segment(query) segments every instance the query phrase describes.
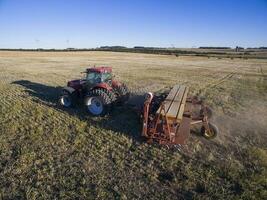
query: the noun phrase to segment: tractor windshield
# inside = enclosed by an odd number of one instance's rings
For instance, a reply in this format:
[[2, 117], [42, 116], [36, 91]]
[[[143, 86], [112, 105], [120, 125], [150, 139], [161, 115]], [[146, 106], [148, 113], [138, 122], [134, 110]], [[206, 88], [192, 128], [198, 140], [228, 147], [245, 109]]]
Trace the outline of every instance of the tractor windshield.
[[91, 73], [87, 73], [86, 78], [86, 80], [90, 82], [92, 84], [97, 84], [102, 82], [106, 82], [112, 79], [112, 77], [111, 73], [103, 73], [93, 72], [89, 72]]
[[106, 82], [112, 79], [112, 74], [110, 73], [102, 73], [102, 78], [103, 82]]

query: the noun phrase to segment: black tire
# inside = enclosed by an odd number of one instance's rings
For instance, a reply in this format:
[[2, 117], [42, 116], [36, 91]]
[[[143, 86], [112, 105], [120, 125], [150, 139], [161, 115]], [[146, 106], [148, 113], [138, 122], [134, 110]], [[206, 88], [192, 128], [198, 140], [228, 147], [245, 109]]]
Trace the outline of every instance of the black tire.
[[109, 113], [111, 108], [112, 100], [107, 90], [99, 89], [93, 89], [95, 90], [90, 91], [89, 95], [86, 97], [85, 102], [86, 107], [89, 113], [93, 115], [94, 116], [104, 116]]
[[[211, 108], [207, 106], [206, 105], [206, 110], [207, 118], [210, 119], [212, 117], [213, 113]], [[200, 115], [204, 115], [204, 109], [201, 109], [200, 111]]]
[[214, 138], [218, 135], [219, 131], [218, 127], [215, 125], [209, 122], [208, 124], [209, 126], [210, 131], [208, 132], [203, 125], [201, 128], [201, 132], [202, 136], [206, 138], [207, 139], [212, 139]]
[[73, 107], [74, 103], [73, 97], [69, 92], [65, 91], [63, 91], [61, 97], [60, 95], [59, 101], [60, 105], [61, 105], [66, 108], [68, 108]]
[[124, 84], [122, 84], [114, 88], [115, 92], [116, 92], [118, 97], [117, 98], [118, 102], [124, 103], [125, 102], [129, 99], [129, 91], [128, 87]]

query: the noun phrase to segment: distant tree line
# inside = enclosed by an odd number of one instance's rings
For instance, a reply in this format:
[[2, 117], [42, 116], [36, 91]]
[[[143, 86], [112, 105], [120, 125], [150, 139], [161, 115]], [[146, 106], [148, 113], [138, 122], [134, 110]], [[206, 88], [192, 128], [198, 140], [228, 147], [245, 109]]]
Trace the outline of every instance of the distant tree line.
[[231, 47], [199, 47], [199, 49], [231, 49]]
[[267, 49], [267, 47], [249, 47], [246, 49]]
[[[108, 50], [123, 50], [127, 51], [144, 50], [166, 51], [171, 52], [190, 52], [190, 51], [191, 50], [179, 50], [179, 48], [175, 49], [175, 48], [170, 49], [170, 48], [158, 47], [154, 47], [136, 46], [132, 47], [134, 48], [130, 48], [123, 46], [101, 46], [97, 48], [75, 48], [71, 47], [63, 49], [57, 49], [53, 48], [49, 49], [40, 48], [34, 49], [28, 49], [18, 48], [14, 49], [8, 48], [0, 48], [1, 51], [89, 51]], [[231, 47], [208, 47], [202, 46], [204, 47], [197, 47], [200, 49], [232, 49]], [[248, 47], [247, 49], [267, 49], [267, 47]], [[236, 46], [234, 49], [245, 49], [244, 47]], [[194, 52], [195, 51], [191, 51], [192, 52]]]
[[74, 48], [58, 49], [53, 49], [55, 48], [49, 49], [38, 48], [36, 49], [27, 49], [19, 48], [15, 49], [11, 48], [13, 49], [5, 48], [0, 48], [0, 51], [33, 51], [48, 52], [58, 52], [73, 51], [93, 51], [97, 49], [93, 48]]
[[[231, 51], [199, 51], [192, 49], [178, 49], [172, 48], [166, 49], [168, 48], [150, 47], [136, 46], [132, 48], [128, 48], [124, 46], [102, 46], [98, 48], [84, 48], [80, 49], [76, 48], [56, 49], [45, 49], [41, 48], [35, 49], [21, 49], [23, 48], [15, 49], [10, 49], [4, 48], [0, 49], [0, 50], [5, 51], [27, 51], [50, 52], [65, 52], [72, 51], [70, 52], [81, 51], [105, 51], [118, 52], [141, 53], [151, 54], [168, 55], [173, 55], [177, 57], [180, 56], [197, 56], [208, 57], [208, 58], [212, 57], [223, 58], [221, 57], [230, 58], [259, 58], [266, 59], [267, 57], [266, 56], [258, 55], [253, 55], [255, 56], [250, 55], [251, 52], [255, 52], [258, 50], [266, 51], [267, 47], [251, 48], [252, 49], [243, 50], [239, 52], [239, 50], [243, 49], [245, 49], [241, 47], [237, 47]], [[201, 49], [211, 49], [209, 50], [232, 49], [229, 47], [198, 47]], [[237, 53], [233, 54], [234, 50]]]
[[[105, 50], [110, 51], [108, 50], [114, 51], [118, 51], [135, 52], [162, 53], [172, 54], [173, 53], [196, 53], [196, 51], [192, 50], [182, 50], [173, 48], [171, 49], [160, 47], [154, 47], [136, 46], [132, 47], [134, 48], [130, 48], [123, 46], [101, 46], [98, 48], [73, 48], [71, 47], [63, 49], [54, 49], [56, 48], [46, 49], [41, 48], [33, 49], [29, 49], [17, 48], [13, 49], [9, 48], [0, 48], [0, 50], [5, 51], [101, 51]], [[199, 47], [199, 49], [215, 49], [213, 50], [219, 49], [217, 50], [224, 49], [233, 49], [230, 47]], [[253, 50], [257, 50], [258, 49], [263, 50], [267, 49], [267, 47], [248, 47], [247, 49]], [[241, 47], [238, 46], [234, 49], [244, 49], [246, 48]], [[205, 52], [208, 53], [217, 53], [215, 52]], [[223, 52], [216, 52], [220, 54]]]
[[128, 47], [122, 46], [101, 46], [100, 49], [125, 49]]

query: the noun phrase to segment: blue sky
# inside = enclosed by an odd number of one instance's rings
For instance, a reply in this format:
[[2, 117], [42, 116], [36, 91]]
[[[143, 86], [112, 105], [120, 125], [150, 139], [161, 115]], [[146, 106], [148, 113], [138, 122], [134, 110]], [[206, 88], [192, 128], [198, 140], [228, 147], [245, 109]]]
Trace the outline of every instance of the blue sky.
[[0, 48], [64, 48], [68, 47], [83, 48], [88, 48], [109, 45], [139, 46], [178, 47], [219, 46], [231, 46], [233, 47], [237, 45], [246, 47], [267, 46], [267, 0], [0, 0]]

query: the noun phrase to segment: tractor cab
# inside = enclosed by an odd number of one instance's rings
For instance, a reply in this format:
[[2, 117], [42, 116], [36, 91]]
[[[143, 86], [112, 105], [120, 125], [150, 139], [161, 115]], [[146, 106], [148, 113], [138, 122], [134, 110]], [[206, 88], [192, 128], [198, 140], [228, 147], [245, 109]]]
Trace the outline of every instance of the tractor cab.
[[85, 73], [86, 73], [85, 78], [86, 81], [91, 85], [91, 84], [93, 85], [103, 83], [108, 83], [112, 81], [112, 68], [110, 67], [99, 67], [95, 68], [88, 68]]

